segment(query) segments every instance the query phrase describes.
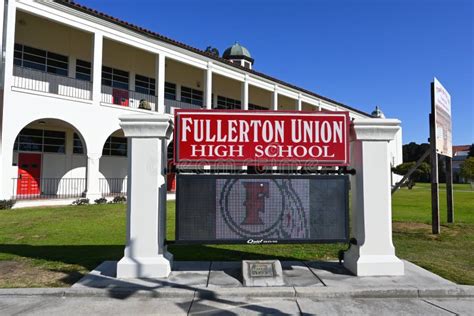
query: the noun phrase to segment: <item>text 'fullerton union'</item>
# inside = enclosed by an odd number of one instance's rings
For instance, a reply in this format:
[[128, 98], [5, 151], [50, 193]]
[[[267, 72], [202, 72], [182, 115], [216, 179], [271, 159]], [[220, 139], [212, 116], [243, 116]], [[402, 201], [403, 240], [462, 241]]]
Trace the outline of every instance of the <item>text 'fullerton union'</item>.
[[319, 121], [296, 119], [291, 119], [289, 129], [285, 125], [288, 121], [278, 120], [227, 120], [225, 123], [221, 120], [183, 118], [181, 122], [180, 140], [183, 142], [190, 140], [194, 142], [221, 143], [242, 143], [249, 142], [282, 143], [287, 139], [285, 133], [290, 132], [290, 141], [294, 143], [344, 143], [343, 122], [339, 121]]

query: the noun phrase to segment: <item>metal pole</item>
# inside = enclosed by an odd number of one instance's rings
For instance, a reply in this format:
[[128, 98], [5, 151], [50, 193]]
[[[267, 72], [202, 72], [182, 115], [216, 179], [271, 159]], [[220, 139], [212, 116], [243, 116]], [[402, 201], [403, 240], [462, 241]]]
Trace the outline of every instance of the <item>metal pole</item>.
[[434, 101], [434, 83], [431, 83], [431, 103], [430, 126], [430, 135], [431, 157], [431, 194], [432, 216], [432, 234], [439, 234], [440, 232], [439, 200], [438, 171], [438, 156], [436, 150], [436, 138], [435, 119], [434, 112], [435, 114]]
[[452, 158], [447, 156], [446, 157], [445, 161], [446, 167], [446, 185], [447, 207], [447, 222], [449, 223], [453, 223], [454, 221], [454, 216], [453, 189], [452, 162]]

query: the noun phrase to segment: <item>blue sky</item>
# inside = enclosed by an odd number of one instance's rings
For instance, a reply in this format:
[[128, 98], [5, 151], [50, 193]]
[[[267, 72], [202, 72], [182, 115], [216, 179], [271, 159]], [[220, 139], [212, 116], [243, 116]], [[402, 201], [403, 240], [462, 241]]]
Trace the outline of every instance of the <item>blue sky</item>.
[[247, 47], [255, 59], [254, 69], [370, 113], [377, 104], [388, 117], [400, 118], [403, 128], [403, 142], [426, 142], [428, 135], [428, 115], [430, 107], [430, 82], [435, 75], [450, 93], [452, 98], [453, 132], [453, 145], [474, 143], [474, 6], [471, 0], [384, 0], [337, 1], [283, 0], [205, 1], [177, 0], [171, 1], [133, 0], [77, 0], [82, 4], [152, 30], [195, 47], [203, 49], [210, 45], [218, 48], [221, 52], [236, 41]]

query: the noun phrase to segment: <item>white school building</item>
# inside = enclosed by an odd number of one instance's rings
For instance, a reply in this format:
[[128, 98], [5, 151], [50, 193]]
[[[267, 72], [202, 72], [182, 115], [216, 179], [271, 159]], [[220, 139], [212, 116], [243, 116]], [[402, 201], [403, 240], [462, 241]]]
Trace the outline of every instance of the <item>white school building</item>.
[[[0, 25], [2, 60], [0, 79], [0, 105], [1, 109], [0, 132], [0, 199], [45, 199], [86, 197], [91, 199], [126, 193], [127, 165], [127, 142], [119, 125], [119, 117], [128, 114], [149, 115], [153, 112], [172, 113], [175, 108], [196, 109], [287, 110], [302, 111], [349, 111], [351, 118], [368, 118], [372, 115], [298, 87], [254, 70], [254, 62], [248, 50], [237, 43], [228, 48], [221, 57], [192, 47], [70, 1], [0, 0]], [[402, 162], [402, 130], [390, 144], [390, 162], [394, 167]]]

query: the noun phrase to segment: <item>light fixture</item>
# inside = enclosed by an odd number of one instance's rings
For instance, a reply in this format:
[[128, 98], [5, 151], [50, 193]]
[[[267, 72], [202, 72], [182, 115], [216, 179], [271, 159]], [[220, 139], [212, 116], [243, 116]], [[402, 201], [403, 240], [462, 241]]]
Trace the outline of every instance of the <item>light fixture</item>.
[[43, 125], [47, 124], [46, 123], [44, 120], [40, 120], [39, 122], [38, 120], [38, 124]]

